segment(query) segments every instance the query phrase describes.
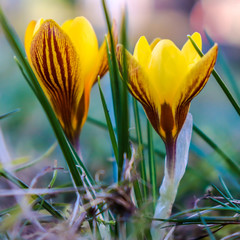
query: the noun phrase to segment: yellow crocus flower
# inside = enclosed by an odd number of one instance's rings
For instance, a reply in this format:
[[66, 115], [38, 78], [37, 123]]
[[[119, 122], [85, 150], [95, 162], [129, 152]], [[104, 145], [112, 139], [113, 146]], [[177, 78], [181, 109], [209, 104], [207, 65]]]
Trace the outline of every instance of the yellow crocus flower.
[[97, 80], [99, 74], [101, 78], [108, 70], [108, 64], [105, 40], [99, 49], [97, 38], [93, 28], [89, 21], [83, 17], [77, 17], [74, 19], [68, 20], [61, 27], [53, 19], [47, 20], [40, 19], [37, 21], [31, 21], [27, 28], [25, 36], [25, 48], [28, 59], [31, 65], [43, 90], [49, 99], [58, 118], [64, 130], [66, 135], [76, 148], [80, 132], [86, 120], [89, 107], [90, 92], [93, 85]]
[[[192, 99], [200, 92], [207, 82], [212, 71], [216, 61], [218, 48], [216, 44], [207, 52], [205, 56], [200, 58], [189, 39], [185, 44], [181, 50], [171, 41], [166, 39], [156, 39], [150, 46], [143, 35], [138, 41], [135, 47], [133, 55], [126, 51], [126, 57], [128, 65], [128, 87], [131, 93], [142, 105], [151, 124], [164, 141], [166, 148], [168, 168], [170, 172], [174, 169], [174, 163], [177, 137], [185, 121]], [[117, 55], [120, 71], [123, 69], [123, 47], [118, 44], [117, 51]], [[191, 36], [201, 50], [202, 44], [200, 33], [195, 33]]]

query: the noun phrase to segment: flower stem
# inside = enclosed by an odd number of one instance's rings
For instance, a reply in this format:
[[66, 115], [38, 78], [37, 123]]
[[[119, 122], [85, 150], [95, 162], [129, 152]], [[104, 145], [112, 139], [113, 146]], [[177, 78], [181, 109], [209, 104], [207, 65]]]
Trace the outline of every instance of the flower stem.
[[176, 140], [172, 138], [168, 138], [165, 144], [166, 150], [167, 163], [167, 167], [168, 173], [170, 178], [173, 178], [174, 176], [176, 161]]

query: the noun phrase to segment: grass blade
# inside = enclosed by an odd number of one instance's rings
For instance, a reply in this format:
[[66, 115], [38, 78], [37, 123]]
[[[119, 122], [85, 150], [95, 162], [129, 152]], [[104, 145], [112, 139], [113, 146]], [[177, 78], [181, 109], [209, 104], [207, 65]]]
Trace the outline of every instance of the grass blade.
[[[108, 130], [108, 126], [103, 122], [89, 116], [88, 115], [87, 121], [92, 124], [94, 124], [94, 125], [103, 129]], [[160, 157], [160, 158], [164, 159], [165, 155], [165, 153], [161, 151], [157, 150], [159, 149], [154, 148], [154, 153]], [[137, 143], [138, 143], [138, 142], [137, 138], [135, 138], [131, 136], [129, 137], [132, 142]], [[147, 149], [148, 148], [148, 144], [143, 142], [142, 146], [143, 146], [144, 149]]]
[[55, 149], [57, 145], [55, 142], [43, 155], [31, 161], [25, 162], [27, 163], [21, 164], [19, 167], [19, 165], [13, 168], [15, 169], [12, 169], [16, 172], [17, 172], [30, 167], [39, 162], [50, 155]]
[[[59, 219], [61, 219], [63, 220], [64, 218], [55, 208], [40, 196], [38, 195], [33, 195], [32, 197], [37, 200], [37, 199], [39, 200], [38, 202], [42, 204], [42, 207], [48, 211], [51, 215]], [[28, 189], [29, 187], [23, 182], [14, 176], [9, 173], [10, 172], [4, 171], [3, 169], [1, 170], [0, 171], [0, 176], [1, 176], [7, 179], [19, 187], [24, 189]]]
[[118, 117], [119, 114], [117, 106], [119, 106], [120, 102], [119, 85], [120, 81], [121, 81], [117, 65], [117, 63], [114, 45], [114, 41], [112, 31], [112, 26], [107, 8], [105, 1], [106, 0], [102, 0], [102, 4], [104, 11], [105, 17], [107, 24], [108, 29], [110, 37], [110, 45], [109, 47], [107, 43], [108, 57], [109, 69], [111, 85], [112, 96], [113, 98], [113, 103], [115, 119], [116, 123], [118, 122], [119, 116]]
[[223, 158], [231, 170], [237, 174], [238, 176], [240, 173], [240, 166], [239, 166], [223, 152], [220, 147], [219, 147], [202, 131], [194, 124], [193, 127], [194, 132], [198, 135], [210, 146]]
[[0, 115], [0, 120], [8, 117], [11, 116], [11, 115], [16, 113], [20, 111], [19, 107], [18, 109], [16, 109], [7, 113], [6, 113], [2, 115]]
[[[111, 32], [112, 26], [109, 16], [105, 0], [102, 0], [102, 3], [104, 11], [107, 24], [110, 37], [110, 46], [111, 52], [109, 52], [109, 45], [108, 48], [108, 55], [110, 78], [113, 101], [114, 112], [116, 124], [117, 139], [118, 145], [118, 180], [122, 179], [121, 178], [124, 161], [124, 154], [126, 153], [129, 159], [130, 148], [129, 147], [128, 124], [129, 126], [128, 113], [128, 105], [127, 88], [121, 79], [120, 73], [119, 73], [117, 61], [116, 57], [115, 46], [112, 31]], [[121, 35], [122, 37], [123, 43], [126, 47], [126, 33], [125, 16], [123, 20]], [[126, 70], [123, 76], [124, 80], [126, 76]]]
[[226, 193], [229, 198], [229, 199], [233, 200], [233, 196], [231, 194], [224, 181], [222, 177], [219, 177], [221, 183]]
[[143, 200], [140, 186], [139, 182], [136, 178], [136, 181], [135, 179], [133, 183], [134, 191], [138, 207], [141, 208], [142, 204], [143, 204]]
[[226, 208], [232, 208], [230, 207], [226, 204], [212, 197], [209, 197], [209, 199], [210, 199], [214, 202], [220, 205], [221, 205]]
[[138, 152], [140, 156], [140, 170], [141, 178], [143, 182], [142, 186], [143, 196], [146, 201], [147, 199], [148, 191], [146, 183], [147, 183], [147, 179], [145, 161], [143, 147], [143, 142], [141, 128], [139, 112], [137, 100], [134, 98], [132, 98], [133, 102], [134, 117], [135, 123], [136, 134], [137, 138], [138, 148], [139, 149]]
[[153, 136], [152, 132], [152, 128], [150, 123], [147, 119], [147, 123], [148, 141], [148, 149], [149, 167], [149, 173], [150, 181], [152, 188], [152, 192], [153, 206], [155, 206], [157, 199], [158, 194], [157, 190], [156, 175], [156, 167], [154, 155]]
[[222, 194], [222, 196], [229, 204], [233, 206], [233, 207], [238, 209], [238, 207], [231, 201], [226, 197], [228, 196], [224, 196], [226, 195], [215, 185], [213, 184], [211, 185], [215, 188], [214, 189], [218, 191], [221, 196]]
[[[124, 50], [123, 56], [123, 60], [124, 64], [123, 69], [122, 81], [119, 83], [120, 87], [121, 104], [119, 107], [120, 116], [119, 117], [119, 125], [117, 126], [118, 130], [118, 141], [119, 155], [121, 160], [122, 160], [121, 155], [122, 157], [125, 153], [127, 154], [127, 158], [130, 159], [131, 158], [129, 142], [129, 118], [128, 97], [128, 91], [127, 87], [128, 77], [128, 65], [126, 55]], [[122, 18], [121, 31], [121, 42], [124, 48], [127, 49], [127, 36], [126, 17], [126, 13], [125, 11]], [[119, 162], [119, 173], [121, 173], [123, 166], [124, 162]], [[120, 74], [117, 66], [118, 73], [120, 77]], [[118, 66], [117, 61], [117, 59], [116, 61], [116, 65]], [[116, 55], [115, 58], [116, 59]]]
[[[221, 68], [227, 77], [230, 83], [232, 89], [236, 96], [238, 100], [239, 103], [240, 101], [240, 93], [239, 88], [237, 84], [236, 80], [233, 75], [230, 69], [229, 63], [227, 62], [226, 58], [223, 54], [222, 51], [219, 51], [218, 56], [219, 62], [221, 66]], [[213, 46], [214, 44], [214, 42], [205, 30], [205, 34], [210, 45]]]
[[[239, 116], [240, 114], [240, 108], [237, 102], [229, 90], [224, 82], [216, 71], [217, 70], [213, 69], [212, 74], [223, 91], [234, 108], [238, 114]], [[201, 58], [204, 55], [198, 47], [191, 37], [192, 36], [188, 36], [188, 37], [196, 50]]]
[[116, 139], [114, 130], [112, 124], [107, 107], [106, 101], [102, 91], [99, 79], [98, 78], [98, 83], [100, 95], [105, 116], [107, 124], [108, 130], [110, 137], [114, 153], [116, 161], [118, 162], [118, 148]]
[[54, 163], [54, 168], [56, 169], [54, 169], [52, 178], [48, 186], [48, 188], [52, 188], [56, 180], [58, 171], [57, 170], [57, 160], [55, 160]]
[[211, 240], [216, 240], [216, 239], [210, 229], [207, 225], [204, 219], [205, 218], [200, 215], [200, 218], [203, 224], [204, 225], [207, 232]]

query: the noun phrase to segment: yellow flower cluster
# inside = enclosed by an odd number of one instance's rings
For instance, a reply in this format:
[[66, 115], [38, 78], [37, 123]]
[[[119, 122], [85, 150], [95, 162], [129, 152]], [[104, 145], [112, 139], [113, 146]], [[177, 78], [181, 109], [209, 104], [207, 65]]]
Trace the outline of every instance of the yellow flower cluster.
[[[50, 101], [67, 136], [75, 145], [87, 116], [89, 105], [90, 92], [93, 85], [96, 81], [98, 75], [102, 76], [108, 71], [108, 66], [105, 41], [99, 50], [96, 35], [89, 21], [83, 17], [78, 17], [73, 20], [66, 21], [61, 27], [52, 20], [46, 20], [32, 21], [27, 28], [25, 39], [25, 45], [27, 56], [40, 84]], [[215, 64], [216, 60], [218, 47], [214, 45], [203, 58], [199, 56], [189, 40], [185, 44], [182, 49], [177, 48], [172, 41], [164, 39], [156, 39], [149, 45], [145, 37], [141, 37], [135, 47], [133, 55], [126, 51], [128, 67], [128, 87], [130, 92], [142, 105], [153, 127], [166, 144], [167, 153], [169, 146], [173, 147], [186, 118], [191, 100], [200, 92], [207, 82]], [[117, 45], [117, 58], [121, 72], [123, 67], [123, 46]], [[191, 36], [201, 50], [202, 44], [200, 33], [195, 33]]]

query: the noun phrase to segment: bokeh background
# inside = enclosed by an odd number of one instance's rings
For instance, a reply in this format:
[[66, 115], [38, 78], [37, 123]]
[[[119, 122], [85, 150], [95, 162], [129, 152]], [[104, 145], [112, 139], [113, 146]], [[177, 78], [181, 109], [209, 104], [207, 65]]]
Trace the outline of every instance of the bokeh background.
[[[240, 74], [240, 1], [236, 0], [107, 0], [112, 17], [116, 19], [119, 28], [123, 11], [127, 8], [129, 48], [131, 52], [140, 35], [145, 35], [150, 43], [156, 37], [172, 39], [180, 49], [187, 39], [187, 35], [197, 31], [201, 33], [203, 38], [204, 52], [211, 47], [204, 34], [205, 30], [213, 40], [218, 43], [220, 48], [218, 62], [216, 67], [231, 91], [238, 101], [240, 100], [239, 90]], [[0, 121], [0, 125], [4, 134], [9, 151], [13, 159], [27, 156], [31, 160], [40, 156], [56, 141], [54, 135], [43, 111], [21, 74], [13, 59], [13, 53], [0, 28], [0, 115], [18, 108], [22, 110], [10, 117]], [[81, 15], [85, 16], [92, 23], [101, 44], [107, 31], [101, 0], [1, 0], [1, 5], [7, 17], [16, 30], [21, 40], [23, 41], [26, 27], [32, 19], [45, 18], [52, 18], [61, 25], [65, 20]], [[213, 77], [211, 77], [206, 87], [192, 103], [190, 111], [193, 115], [194, 121], [203, 131], [233, 159], [239, 163], [240, 119]], [[218, 175], [223, 176], [238, 198], [236, 191], [239, 187], [238, 182], [226, 168], [223, 160], [202, 140], [195, 134], [193, 134], [189, 163], [187, 172], [180, 185], [177, 203], [181, 209], [192, 206], [195, 196], [202, 196], [211, 182], [218, 183]], [[105, 185], [113, 183], [112, 164], [111, 160], [113, 153], [108, 132], [86, 121], [80, 138], [82, 155], [85, 162], [93, 175], [104, 172], [101, 179]], [[45, 166], [53, 166], [53, 160], [58, 159], [58, 166], [66, 167], [60, 149], [57, 148], [52, 155], [29, 169], [19, 172], [18, 176], [28, 183]], [[104, 122], [105, 120], [97, 86], [92, 89], [89, 116]], [[113, 111], [112, 107], [109, 77], [107, 73], [101, 82], [111, 116]], [[162, 162], [162, 157], [156, 156], [158, 164], [157, 169], [158, 181], [160, 185], [163, 172]], [[60, 171], [57, 180], [57, 184], [69, 182], [67, 171]], [[155, 148], [164, 151], [163, 145], [159, 137], [155, 133]], [[46, 175], [44, 179], [38, 182], [38, 186], [42, 187], [46, 186], [50, 175]], [[134, 122], [131, 118], [130, 133], [134, 136]], [[141, 109], [141, 115], [144, 125], [146, 125], [145, 113]], [[143, 125], [143, 133], [146, 142], [146, 132]], [[231, 81], [235, 83], [233, 87]]]

